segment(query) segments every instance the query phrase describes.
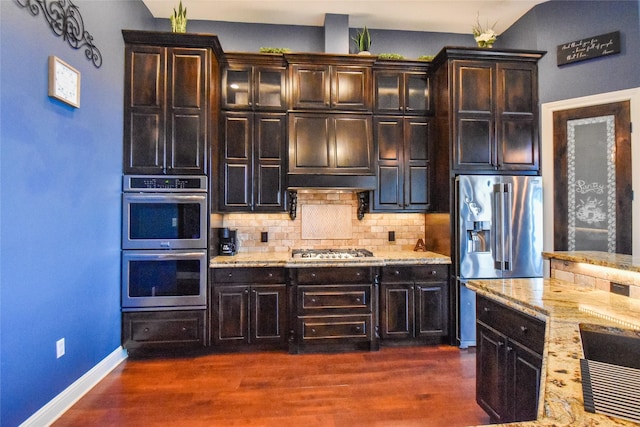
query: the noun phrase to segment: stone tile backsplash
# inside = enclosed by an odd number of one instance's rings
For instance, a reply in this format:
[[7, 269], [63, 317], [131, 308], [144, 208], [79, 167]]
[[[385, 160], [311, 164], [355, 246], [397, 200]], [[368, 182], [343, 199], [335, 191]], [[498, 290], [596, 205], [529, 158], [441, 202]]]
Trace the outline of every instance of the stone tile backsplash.
[[[294, 248], [365, 248], [374, 251], [413, 250], [418, 239], [425, 239], [425, 214], [417, 213], [366, 213], [362, 220], [357, 220], [357, 197], [355, 193], [319, 192], [298, 192], [298, 207], [296, 219], [292, 221], [287, 213], [262, 214], [250, 213], [211, 214], [211, 224], [212, 228], [225, 227], [237, 230], [239, 241], [239, 252], [287, 252]], [[332, 229], [325, 238], [321, 231], [330, 229], [336, 218], [330, 215], [325, 219], [317, 214], [307, 218], [300, 214], [304, 205], [324, 205], [316, 211], [325, 212], [328, 205], [339, 205], [335, 212], [341, 212], [339, 221], [350, 221], [350, 236], [338, 237]], [[317, 230], [311, 235], [304, 233], [307, 238], [303, 238], [303, 221], [327, 221], [329, 224], [304, 224], [306, 230], [310, 229]], [[268, 232], [268, 243], [261, 242], [261, 232]], [[388, 242], [389, 231], [395, 231], [395, 242]], [[348, 217], [344, 214], [345, 206], [351, 207], [351, 213]], [[317, 210], [308, 209], [313, 213]]]

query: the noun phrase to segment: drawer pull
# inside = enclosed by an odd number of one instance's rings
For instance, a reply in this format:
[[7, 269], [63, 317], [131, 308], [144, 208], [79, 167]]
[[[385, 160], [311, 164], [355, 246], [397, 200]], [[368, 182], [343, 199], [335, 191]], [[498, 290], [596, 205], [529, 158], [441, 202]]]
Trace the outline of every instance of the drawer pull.
[[187, 330], [187, 328], [185, 327], [183, 327], [181, 328], [182, 332], [186, 332]]
[[437, 271], [433, 270], [431, 271], [431, 275], [436, 275], [437, 273]]
[[270, 278], [274, 277], [273, 276], [273, 273], [269, 273], [268, 276]]
[[484, 307], [483, 310], [485, 313], [490, 312], [490, 309], [488, 307]]
[[149, 332], [149, 328], [144, 328], [144, 332]]
[[317, 299], [313, 298], [312, 297], [311, 302], [315, 303], [317, 301], [315, 300]]
[[316, 277], [316, 273], [311, 273], [311, 276], [315, 278]]
[[358, 303], [362, 301], [361, 300], [358, 296], [356, 299], [356, 303], [357, 301]]
[[360, 277], [361, 276], [361, 272], [357, 272], [356, 275], [356, 276]]
[[229, 272], [228, 275], [228, 277], [233, 277], [233, 273], [231, 272]]
[[396, 276], [400, 275], [400, 271], [399, 270], [395, 270], [394, 273]]
[[528, 330], [529, 329], [525, 326], [524, 325], [520, 326], [520, 328], [521, 332], [526, 333]]
[[316, 329], [314, 328], [312, 328], [311, 331], [314, 335], [316, 333]]

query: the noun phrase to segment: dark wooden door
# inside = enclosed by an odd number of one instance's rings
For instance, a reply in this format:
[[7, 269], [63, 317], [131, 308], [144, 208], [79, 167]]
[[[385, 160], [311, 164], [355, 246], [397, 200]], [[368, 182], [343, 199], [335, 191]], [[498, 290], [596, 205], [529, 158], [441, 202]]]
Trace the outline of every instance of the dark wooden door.
[[286, 328], [287, 322], [286, 289], [286, 285], [283, 284], [279, 285], [253, 285], [251, 289], [251, 316], [250, 323], [251, 335], [250, 339], [252, 343], [285, 343], [287, 339]]
[[381, 323], [381, 338], [386, 339], [405, 339], [414, 337], [414, 298], [413, 283], [383, 283], [381, 286], [381, 299], [380, 303], [382, 316]]
[[124, 173], [141, 174], [206, 174], [206, 153], [208, 129], [208, 50], [196, 48], [169, 48], [143, 45], [126, 47], [126, 62], [124, 143]]
[[326, 65], [304, 64], [296, 64], [291, 67], [292, 109], [325, 109], [330, 107], [330, 87], [331, 83], [330, 66]]
[[528, 421], [537, 419], [538, 399], [540, 389], [542, 357], [516, 342], [510, 340], [507, 344], [508, 369], [509, 373], [508, 380], [506, 386], [506, 394], [509, 398], [505, 422], [515, 422]]
[[476, 389], [476, 398], [477, 402], [483, 409], [490, 416], [492, 423], [500, 423], [504, 421], [505, 405], [505, 389], [506, 361], [505, 348], [507, 340], [505, 336], [481, 324], [477, 324]]
[[404, 148], [403, 152], [404, 156], [404, 209], [408, 211], [425, 211], [429, 208], [430, 202], [430, 179], [431, 137], [433, 125], [432, 119], [417, 117], [405, 117], [404, 122]]
[[373, 118], [375, 147], [377, 159], [377, 188], [373, 194], [373, 210], [380, 211], [398, 211], [403, 209], [404, 199], [404, 120], [402, 116], [379, 116]]
[[626, 254], [632, 254], [632, 183], [630, 105], [628, 101], [578, 108], [554, 112], [554, 250], [598, 250]]
[[287, 127], [286, 114], [270, 113], [255, 113], [254, 124], [253, 161], [254, 166], [253, 175], [253, 198], [252, 211], [283, 211], [285, 207], [285, 154]]
[[252, 185], [252, 176], [253, 166], [252, 162], [253, 142], [253, 112], [224, 112], [222, 118], [223, 133], [222, 140], [222, 150], [220, 154], [221, 164], [220, 170], [221, 178], [221, 210], [250, 210], [253, 202]]
[[369, 67], [346, 66], [332, 66], [331, 71], [331, 108], [354, 111], [371, 110], [371, 80], [370, 75], [371, 71]]
[[432, 336], [441, 336], [446, 335], [448, 318], [447, 313], [448, 300], [447, 295], [448, 288], [445, 281], [440, 283], [416, 283], [414, 292], [416, 303], [415, 309], [416, 325], [416, 331], [415, 333], [417, 337]]
[[214, 344], [247, 344], [250, 342], [249, 329], [249, 317], [248, 313], [249, 305], [249, 287], [246, 285], [224, 285], [224, 286], [213, 286], [213, 305], [212, 309], [213, 315], [212, 335]]
[[167, 103], [167, 173], [178, 175], [183, 174], [203, 174], [207, 171], [205, 164], [208, 128], [208, 110], [207, 106], [208, 80], [208, 53], [206, 49], [186, 48], [170, 48], [168, 58], [169, 64]]
[[163, 174], [165, 166], [165, 111], [166, 49], [158, 46], [127, 46], [125, 50], [125, 78], [124, 163], [124, 173], [155, 174]]

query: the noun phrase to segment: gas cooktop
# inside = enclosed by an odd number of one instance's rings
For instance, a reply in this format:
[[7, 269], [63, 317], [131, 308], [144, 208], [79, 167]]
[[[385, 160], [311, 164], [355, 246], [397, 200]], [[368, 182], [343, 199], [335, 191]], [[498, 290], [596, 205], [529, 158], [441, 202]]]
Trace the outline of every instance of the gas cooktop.
[[348, 259], [373, 257], [373, 253], [371, 251], [364, 249], [292, 249], [292, 258], [295, 260], [330, 260], [337, 259], [341, 260]]

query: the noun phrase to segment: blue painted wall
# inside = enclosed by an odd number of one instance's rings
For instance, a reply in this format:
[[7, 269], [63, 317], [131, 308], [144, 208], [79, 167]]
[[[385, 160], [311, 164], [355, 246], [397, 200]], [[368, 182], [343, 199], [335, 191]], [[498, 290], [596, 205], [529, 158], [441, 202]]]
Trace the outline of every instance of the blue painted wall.
[[[1, 0], [1, 98], [0, 227], [1, 381], [1, 426], [14, 426], [21, 423], [120, 346], [120, 199], [122, 164], [123, 44], [120, 27], [143, 28], [154, 24], [150, 14], [139, 1], [75, 1], [87, 27], [103, 57], [103, 65], [99, 69], [86, 59], [83, 50], [74, 50], [52, 32], [42, 13], [34, 17], [14, 0]], [[77, 110], [47, 96], [49, 55], [56, 55], [81, 71], [81, 107]], [[56, 340], [65, 337], [67, 354], [56, 360]]]
[[[640, 16], [639, 12], [640, 4], [639, 0], [609, 1], [577, 1], [555, 0], [538, 5], [516, 23], [497, 40], [496, 47], [535, 49], [549, 52], [539, 63], [540, 99], [541, 103], [573, 98], [631, 88], [640, 87]], [[558, 67], [556, 56], [557, 45], [615, 31], [621, 31], [621, 53], [601, 58], [578, 62]]]
[[[0, 327], [0, 426], [13, 426], [21, 423], [117, 348], [120, 343], [120, 204], [122, 140], [123, 46], [120, 28], [169, 30], [169, 20], [152, 18], [140, 0], [76, 0], [88, 29], [102, 53], [105, 62], [99, 70], [52, 33], [42, 16], [33, 17], [13, 0], [1, 0], [0, 36]], [[638, 0], [618, 1], [551, 1], [537, 6], [502, 35], [495, 47], [549, 50], [540, 65], [540, 98], [544, 102], [640, 86], [639, 57], [640, 46]], [[288, 47], [299, 52], [322, 52], [324, 48], [324, 28], [316, 27], [262, 25], [191, 20], [188, 31], [218, 34], [224, 50], [257, 52], [260, 46]], [[372, 30], [372, 53], [400, 53], [410, 58], [437, 53], [442, 46], [473, 46], [472, 35]], [[555, 62], [555, 48], [560, 43], [617, 30], [623, 34], [622, 54], [558, 68]], [[47, 97], [47, 56], [55, 54], [82, 71], [81, 109], [73, 109]], [[64, 336], [68, 353], [58, 360], [55, 356], [55, 342]]]

